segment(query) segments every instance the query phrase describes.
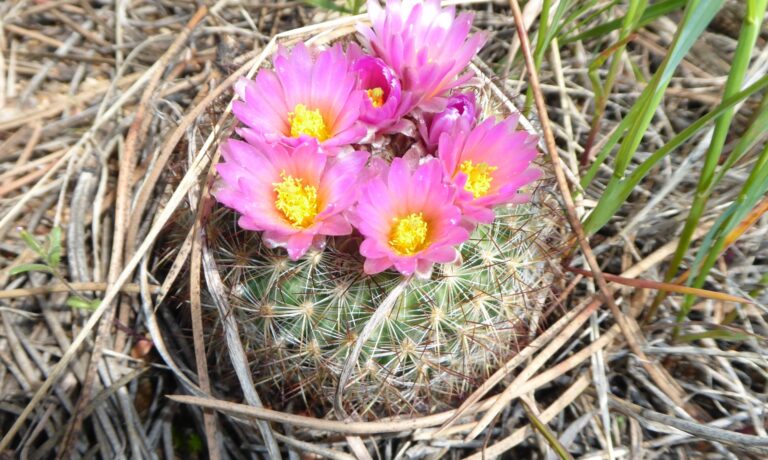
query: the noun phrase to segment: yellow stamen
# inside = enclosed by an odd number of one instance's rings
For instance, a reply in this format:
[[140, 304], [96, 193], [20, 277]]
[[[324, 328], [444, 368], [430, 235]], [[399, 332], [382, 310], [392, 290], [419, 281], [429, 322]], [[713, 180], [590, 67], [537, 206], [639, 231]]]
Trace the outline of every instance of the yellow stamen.
[[390, 246], [400, 255], [412, 255], [424, 249], [428, 234], [429, 227], [423, 217], [423, 213], [412, 213], [403, 218], [395, 218], [389, 241]]
[[496, 171], [498, 167], [491, 166], [484, 162], [475, 164], [470, 160], [466, 160], [460, 164], [460, 171], [464, 173], [468, 176], [464, 189], [472, 193], [475, 199], [481, 198], [489, 192], [493, 179], [492, 172]]
[[277, 197], [275, 201], [275, 206], [292, 225], [297, 228], [306, 228], [313, 224], [315, 217], [318, 213], [317, 189], [313, 186], [309, 185], [304, 185], [302, 179], [291, 176], [282, 171], [279, 176], [284, 180], [273, 184]]
[[298, 104], [294, 107], [294, 111], [289, 113], [288, 118], [290, 126], [290, 135], [296, 139], [302, 135], [308, 135], [315, 138], [320, 141], [324, 141], [330, 137], [330, 133], [328, 128], [322, 115], [318, 109], [313, 110], [309, 109], [303, 104]]
[[375, 87], [366, 91], [367, 95], [371, 102], [374, 108], [378, 108], [382, 106], [384, 102], [384, 94], [383, 89], [379, 87]]

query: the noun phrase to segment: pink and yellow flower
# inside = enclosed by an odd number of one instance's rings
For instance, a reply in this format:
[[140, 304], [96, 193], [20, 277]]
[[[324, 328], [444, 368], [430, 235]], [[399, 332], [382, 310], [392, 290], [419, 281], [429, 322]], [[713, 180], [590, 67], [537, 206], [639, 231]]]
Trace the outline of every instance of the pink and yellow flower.
[[440, 111], [445, 105], [448, 91], [465, 83], [472, 77], [472, 73], [461, 74], [488, 38], [483, 33], [469, 34], [473, 16], [469, 11], [456, 16], [454, 7], [441, 8], [440, 0], [388, 0], [384, 9], [377, 0], [369, 0], [367, 4], [372, 27], [358, 26], [363, 42], [369, 50], [389, 65], [397, 74], [402, 82], [403, 92], [415, 106], [430, 112]]
[[475, 127], [477, 123], [478, 113], [476, 105], [476, 98], [473, 92], [455, 94], [449, 98], [445, 110], [436, 114], [423, 114], [419, 119], [419, 130], [428, 152], [433, 153], [437, 148], [441, 134], [445, 132], [451, 133], [457, 130], [468, 132]]
[[241, 79], [235, 87], [242, 101], [234, 102], [233, 112], [247, 127], [238, 132], [249, 142], [261, 138], [271, 143], [280, 142], [293, 146], [309, 141], [318, 143], [325, 153], [339, 152], [339, 148], [360, 141], [368, 131], [359, 121], [361, 102], [366, 92], [357, 89], [357, 77], [350, 69], [351, 63], [340, 44], [322, 51], [310, 50], [302, 43], [298, 43], [290, 52], [281, 47], [273, 61], [274, 70], [262, 69], [253, 80]]
[[394, 71], [381, 59], [367, 55], [363, 55], [358, 46], [351, 44], [348, 50], [351, 59], [355, 59], [351, 69], [357, 74], [359, 87], [368, 96], [363, 98], [360, 116], [360, 120], [378, 131], [391, 129], [402, 120], [403, 112], [401, 83]]
[[352, 214], [352, 220], [364, 238], [359, 251], [365, 258], [364, 271], [369, 274], [379, 273], [393, 266], [404, 275], [415, 274], [422, 277], [429, 277], [434, 263], [451, 263], [457, 259], [458, 253], [455, 246], [467, 240], [470, 232], [461, 225], [461, 211], [454, 204], [456, 189], [445, 182], [441, 164], [435, 160], [427, 161], [413, 168], [409, 167], [408, 161], [402, 158], [395, 158], [389, 168], [380, 175], [373, 178], [364, 185], [359, 201]]
[[312, 246], [322, 246], [326, 235], [348, 235], [353, 230], [344, 213], [356, 202], [359, 177], [368, 159], [368, 153], [357, 151], [346, 153], [334, 158], [319, 154], [317, 144], [308, 143], [292, 148], [280, 144], [270, 145], [258, 139], [251, 143], [230, 139], [222, 145], [222, 154], [226, 161], [216, 166], [222, 180], [214, 196], [218, 201], [240, 213], [239, 225], [246, 230], [264, 231], [263, 238], [270, 247], [286, 247], [290, 259], [297, 260]]
[[529, 195], [518, 193], [521, 188], [539, 178], [542, 171], [529, 166], [537, 155], [536, 138], [523, 131], [515, 131], [519, 116], [514, 115], [498, 123], [491, 117], [469, 131], [458, 129], [452, 133], [443, 133], [439, 139], [438, 156], [443, 165], [446, 176], [451, 178], [459, 191], [456, 202], [469, 222], [491, 223], [495, 217], [493, 207], [508, 203], [522, 203], [529, 199]]

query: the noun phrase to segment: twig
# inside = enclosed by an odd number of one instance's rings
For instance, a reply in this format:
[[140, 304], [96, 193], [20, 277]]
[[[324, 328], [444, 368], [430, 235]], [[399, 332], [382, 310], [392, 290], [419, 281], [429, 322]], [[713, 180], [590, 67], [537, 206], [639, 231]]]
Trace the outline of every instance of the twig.
[[[602, 273], [606, 280], [627, 286], [641, 288], [654, 289], [666, 292], [671, 292], [696, 295], [696, 296], [718, 300], [746, 304], [754, 304], [753, 300], [718, 292], [670, 283], [659, 282], [651, 280], [626, 278], [621, 276], [606, 273]], [[591, 278], [595, 276], [592, 272], [574, 267], [565, 267], [566, 270]]]
[[[55, 293], [78, 291], [105, 291], [109, 287], [107, 283], [91, 282], [76, 282], [67, 284], [60, 283], [48, 286], [24, 288], [0, 290], [0, 299], [4, 299], [44, 295]], [[120, 288], [121, 292], [128, 293], [139, 293], [140, 289], [137, 284], [127, 283]], [[156, 293], [160, 292], [160, 286], [156, 285], [150, 285], [149, 289], [151, 293]]]
[[[211, 394], [210, 379], [208, 373], [208, 365], [203, 334], [200, 278], [201, 268], [201, 243], [202, 235], [200, 230], [203, 206], [198, 199], [192, 202], [197, 202], [198, 208], [192, 230], [192, 243], [190, 263], [190, 283], [189, 287], [190, 299], [190, 310], [193, 339], [198, 379], [201, 390], [206, 393]], [[209, 457], [213, 460], [217, 460], [221, 458], [219, 442], [217, 435], [216, 419], [215, 412], [208, 410], [203, 410], [204, 425]], [[199, 190], [193, 189], [189, 195], [193, 195]]]
[[[169, 395], [168, 398], [179, 403], [197, 405], [240, 416], [280, 423], [290, 424], [296, 427], [300, 427], [327, 432], [338, 433], [348, 435], [378, 435], [388, 433], [410, 432], [417, 429], [435, 426], [442, 423], [454, 414], [454, 410], [423, 417], [408, 417], [391, 420], [382, 420], [374, 422], [345, 421], [327, 420], [299, 415], [220, 400], [183, 395]], [[487, 408], [490, 402], [486, 401], [474, 407], [474, 412]]]
[[635, 418], [642, 423], [647, 423], [648, 421], [657, 422], [712, 442], [719, 442], [763, 455], [768, 455], [768, 438], [744, 434], [698, 423], [659, 413], [642, 407], [613, 396], [609, 394], [609, 404], [615, 409], [624, 414]]
[[355, 460], [355, 457], [342, 452], [320, 446], [306, 442], [276, 433], [275, 432], [275, 437], [280, 441], [290, 446], [309, 453], [314, 454], [333, 460]]
[[[540, 414], [539, 419], [542, 423], [549, 423], [556, 415], [561, 413], [563, 409], [573, 403], [574, 400], [588, 388], [590, 382], [586, 374], [582, 374], [572, 385], [545, 410]], [[497, 457], [524, 441], [526, 437], [533, 433], [530, 426], [525, 426], [515, 431], [509, 436], [503, 439], [475, 454], [466, 458], [465, 460], [483, 460]]]

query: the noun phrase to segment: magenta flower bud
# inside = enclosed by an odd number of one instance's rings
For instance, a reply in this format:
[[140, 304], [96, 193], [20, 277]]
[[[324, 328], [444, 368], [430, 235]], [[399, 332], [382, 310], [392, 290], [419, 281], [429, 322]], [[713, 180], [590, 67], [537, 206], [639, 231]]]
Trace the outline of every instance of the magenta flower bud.
[[437, 149], [441, 133], [446, 132], [451, 133], [457, 130], [469, 132], [476, 126], [478, 114], [476, 104], [476, 98], [474, 93], [467, 92], [465, 93], [458, 93], [449, 98], [445, 110], [436, 114], [424, 114], [419, 123], [419, 130], [429, 153], [433, 152]]
[[358, 74], [359, 88], [363, 90], [367, 96], [363, 98], [360, 116], [361, 121], [378, 130], [388, 127], [398, 121], [403, 115], [399, 112], [402, 92], [400, 81], [392, 69], [382, 60], [373, 56], [361, 55], [352, 66], [352, 70]]

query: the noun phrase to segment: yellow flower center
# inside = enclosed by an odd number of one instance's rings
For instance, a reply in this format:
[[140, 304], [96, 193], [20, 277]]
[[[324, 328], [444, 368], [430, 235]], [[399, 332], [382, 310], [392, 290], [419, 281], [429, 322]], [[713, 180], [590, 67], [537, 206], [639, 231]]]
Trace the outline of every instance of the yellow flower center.
[[302, 104], [298, 104], [294, 107], [294, 111], [288, 114], [288, 118], [290, 126], [290, 135], [296, 139], [302, 135], [308, 135], [315, 138], [319, 141], [323, 141], [329, 138], [331, 135], [319, 109], [311, 110]]
[[464, 189], [472, 193], [475, 199], [485, 196], [489, 192], [493, 179], [492, 172], [496, 171], [498, 167], [491, 166], [484, 162], [475, 164], [470, 160], [466, 160], [460, 164], [460, 171], [464, 173], [468, 176]]
[[317, 190], [314, 186], [304, 185], [302, 180], [289, 175], [282, 171], [280, 177], [284, 180], [273, 184], [277, 197], [275, 201], [275, 206], [292, 225], [297, 228], [306, 228], [313, 224], [315, 216], [318, 214], [318, 209]]
[[395, 218], [393, 228], [391, 232], [389, 244], [399, 255], [412, 255], [424, 248], [428, 233], [429, 228], [427, 223], [423, 217], [423, 213], [412, 213], [403, 218]]
[[367, 95], [371, 102], [374, 108], [378, 108], [382, 106], [384, 102], [384, 94], [383, 89], [379, 87], [375, 87], [366, 91]]

